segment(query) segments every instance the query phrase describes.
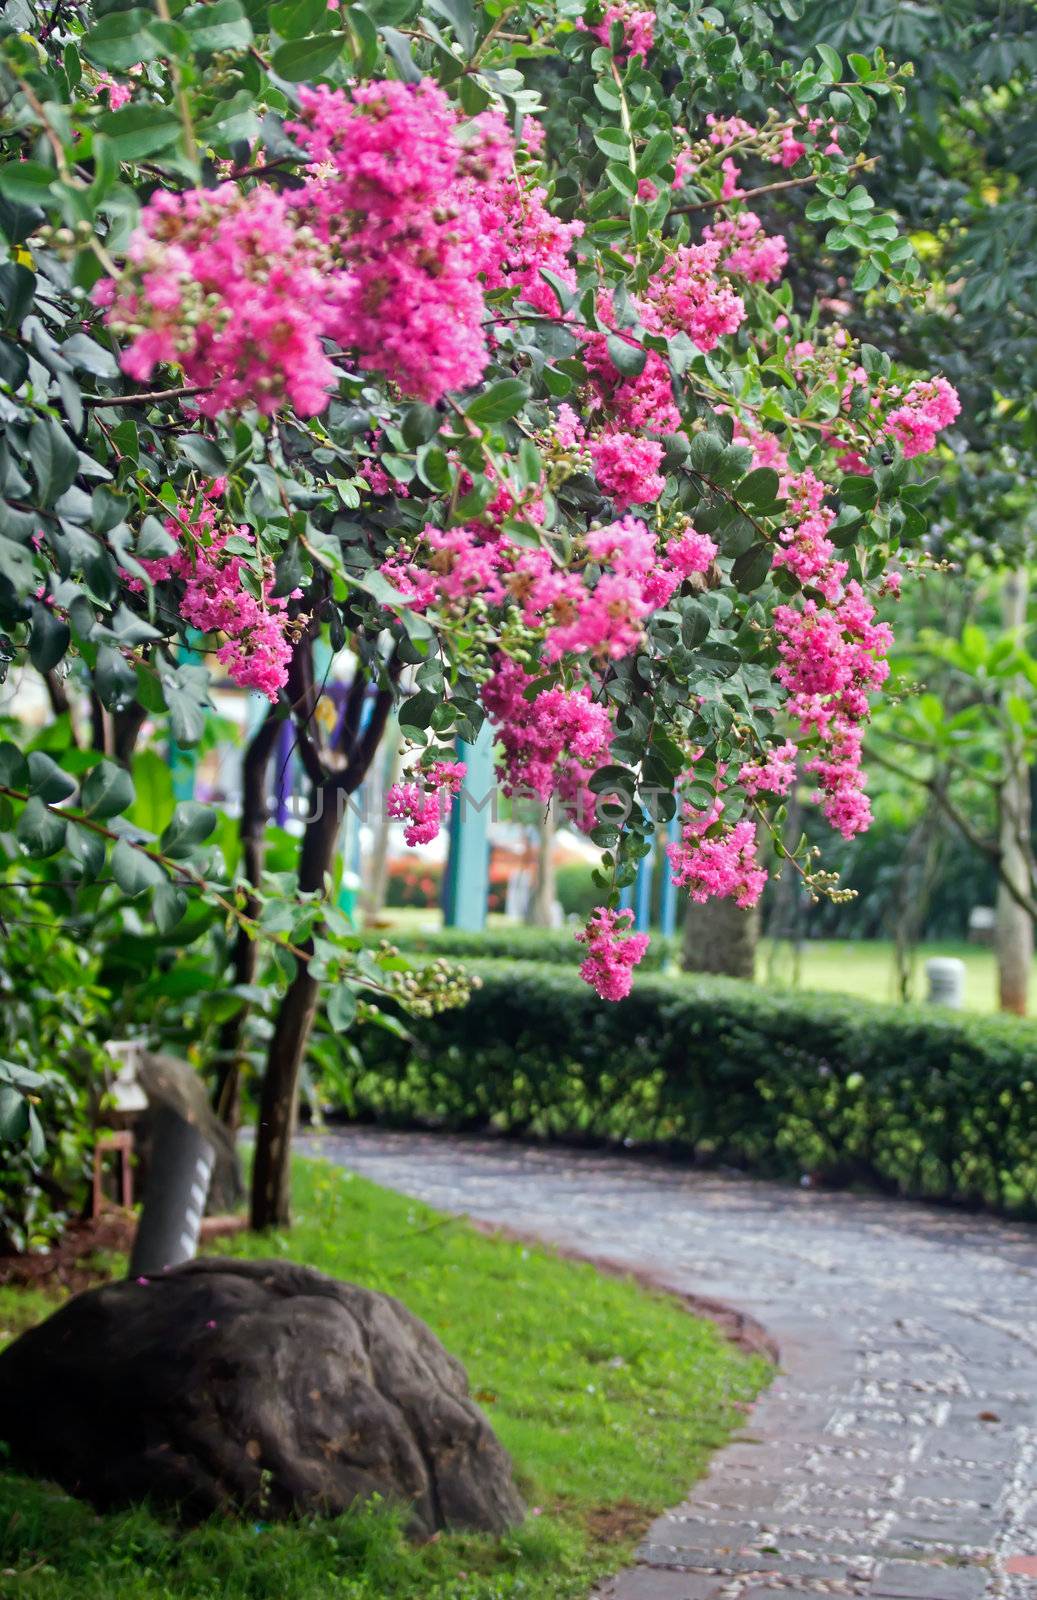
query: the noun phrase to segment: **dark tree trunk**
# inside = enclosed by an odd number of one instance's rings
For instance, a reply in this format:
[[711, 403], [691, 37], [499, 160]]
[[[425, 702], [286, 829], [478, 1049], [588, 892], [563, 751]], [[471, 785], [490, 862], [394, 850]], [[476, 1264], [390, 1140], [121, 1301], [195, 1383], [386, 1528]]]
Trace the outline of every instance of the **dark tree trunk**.
[[[313, 816], [304, 835], [298, 878], [300, 893], [321, 894], [333, 863], [346, 796], [356, 792], [375, 759], [394, 700], [400, 664], [395, 658], [389, 663], [365, 732], [359, 733], [367, 678], [360, 666], [347, 700], [335, 751], [322, 751], [316, 743], [315, 709], [317, 697], [312, 678], [312, 660], [307, 652], [296, 652], [296, 678], [289, 682], [301, 756], [312, 784]], [[269, 1047], [260, 1100], [252, 1190], [252, 1228], [259, 1230], [291, 1226], [290, 1155], [298, 1102], [298, 1084], [319, 997], [319, 983], [312, 977], [307, 957], [313, 946], [308, 943], [281, 1003]]]
[[755, 959], [760, 927], [759, 906], [748, 909], [739, 908], [732, 899], [714, 899], [701, 904], [689, 903], [686, 914], [681, 965], [684, 970], [751, 979], [755, 977]]
[[[307, 961], [298, 960], [297, 969], [280, 1006], [269, 1048], [260, 1101], [252, 1193], [252, 1226], [257, 1229], [290, 1226], [290, 1152], [297, 1112], [299, 1077], [315, 1015], [319, 989]], [[322, 813], [307, 825], [299, 874], [299, 892], [319, 892], [333, 864], [341, 817], [336, 792], [327, 798]]]
[[[242, 806], [240, 826], [244, 875], [253, 888], [258, 886], [263, 868], [265, 831], [267, 819], [267, 776], [270, 760], [282, 721], [272, 708], [251, 740], [244, 758], [242, 780]], [[221, 1026], [217, 1047], [218, 1073], [213, 1102], [220, 1119], [235, 1131], [240, 1121], [243, 1062], [240, 1047], [241, 1036], [249, 1007], [244, 1005]], [[258, 950], [256, 941], [239, 925], [233, 956], [233, 981], [236, 986], [252, 984], [256, 974]], [[247, 916], [254, 917], [258, 908], [255, 898], [250, 895], [245, 908]]]

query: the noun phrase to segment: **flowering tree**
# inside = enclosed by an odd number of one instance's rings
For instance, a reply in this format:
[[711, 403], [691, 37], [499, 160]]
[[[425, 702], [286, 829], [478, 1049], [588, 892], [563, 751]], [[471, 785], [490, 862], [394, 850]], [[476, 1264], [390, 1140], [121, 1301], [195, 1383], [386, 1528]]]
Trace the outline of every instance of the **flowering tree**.
[[[602, 904], [581, 934], [584, 977], [606, 1001], [623, 998], [646, 942], [616, 905], [659, 823], [681, 818], [670, 867], [693, 897], [755, 902], [764, 886], [757, 848], [800, 768], [832, 826], [848, 837], [869, 823], [860, 745], [891, 637], [875, 602], [898, 591], [897, 550], [921, 531], [909, 461], [934, 449], [959, 407], [944, 379], [905, 373], [815, 308], [805, 321], [795, 314], [787, 242], [762, 219], [786, 191], [807, 187], [829, 251], [850, 253], [856, 294], [894, 302], [917, 291], [918, 262], [859, 180], [875, 102], [902, 94], [898, 69], [823, 47], [798, 69], [774, 63], [763, 9], [487, 3], [460, 0], [190, 4], [127, 9], [109, 0], [39, 12], [18, 0], [2, 45], [7, 106], [0, 185], [4, 503], [0, 507], [0, 625], [4, 655], [44, 675], [58, 711], [80, 692], [93, 704], [92, 725], [65, 754], [0, 745], [0, 825], [79, 893], [128, 896], [167, 930], [201, 897], [238, 931], [230, 978], [248, 984], [267, 949], [281, 990], [261, 1095], [253, 1211], [257, 1226], [288, 1220], [288, 1152], [299, 1072], [321, 992], [337, 1028], [371, 1015], [384, 992], [421, 1007], [460, 998], [449, 973], [419, 981], [362, 950], [327, 895], [344, 798], [361, 784], [394, 707], [415, 760], [388, 800], [411, 842], [432, 839], [466, 778], [453, 744], [491, 722], [503, 788], [557, 803], [602, 849]], [[213, 666], [270, 702], [249, 750], [238, 864], [212, 846], [216, 816], [181, 802], [160, 832], [134, 825], [127, 757], [144, 727], [185, 747], [201, 737]], [[283, 720], [289, 719], [315, 801], [292, 879], [263, 871], [264, 780]], [[316, 642], [355, 662], [342, 713], [327, 717]], [[790, 859], [816, 892], [831, 886], [807, 857]]]

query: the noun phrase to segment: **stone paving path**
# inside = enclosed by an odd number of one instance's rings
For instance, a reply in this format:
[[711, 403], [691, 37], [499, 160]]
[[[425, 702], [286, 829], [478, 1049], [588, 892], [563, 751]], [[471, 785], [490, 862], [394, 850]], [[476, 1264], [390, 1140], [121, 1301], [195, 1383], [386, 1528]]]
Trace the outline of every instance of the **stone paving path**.
[[652, 1271], [673, 1288], [720, 1299], [759, 1319], [781, 1346], [781, 1374], [753, 1411], [742, 1438], [720, 1452], [687, 1501], [656, 1521], [638, 1553], [638, 1564], [602, 1589], [601, 1600], [767, 1600], [822, 1594], [892, 1597], [904, 1600], [1037, 1600], [1037, 1228], [890, 1201], [789, 1188], [623, 1156], [561, 1152], [480, 1140], [353, 1130], [306, 1142], [331, 1159], [443, 1209], [531, 1231], [541, 1238]]

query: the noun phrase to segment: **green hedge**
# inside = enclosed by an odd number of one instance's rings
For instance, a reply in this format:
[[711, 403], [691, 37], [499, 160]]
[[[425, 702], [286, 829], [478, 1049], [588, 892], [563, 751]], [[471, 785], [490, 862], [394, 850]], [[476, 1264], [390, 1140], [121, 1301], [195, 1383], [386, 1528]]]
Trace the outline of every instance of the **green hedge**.
[[[491, 927], [479, 932], [450, 928], [435, 928], [424, 931], [408, 929], [389, 929], [382, 935], [365, 935], [365, 941], [376, 945], [383, 937], [408, 955], [425, 955], [455, 959], [466, 963], [488, 961], [522, 961], [577, 966], [586, 953], [574, 938], [575, 928], [543, 929], [518, 925], [514, 927]], [[677, 953], [677, 940], [654, 933], [641, 966], [641, 970], [654, 971], [662, 969]]]
[[779, 1177], [836, 1184], [857, 1183], [905, 1194], [1037, 1215], [1037, 1027], [1010, 1019], [963, 1018], [947, 1011], [863, 1003], [841, 997], [773, 992], [735, 981], [647, 975], [622, 1004], [605, 1004], [560, 965], [486, 963], [474, 968], [483, 980], [466, 1009], [411, 1023], [412, 1044], [380, 1030], [365, 1029], [361, 1051], [340, 1077], [341, 1110], [354, 1118], [551, 1138], [653, 1145]]

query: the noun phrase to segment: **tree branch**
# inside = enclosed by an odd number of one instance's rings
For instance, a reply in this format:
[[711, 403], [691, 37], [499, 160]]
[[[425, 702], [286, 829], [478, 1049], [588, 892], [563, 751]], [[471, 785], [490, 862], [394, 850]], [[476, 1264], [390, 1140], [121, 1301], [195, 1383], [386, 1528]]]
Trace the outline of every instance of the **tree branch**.
[[730, 204], [734, 199], [747, 202], [763, 195], [785, 191], [815, 184], [823, 178], [833, 176], [848, 176], [859, 171], [869, 169], [877, 163], [877, 156], [858, 160], [843, 173], [813, 173], [800, 177], [778, 181], [747, 191], [743, 194], [728, 198], [711, 198], [670, 208], [670, 215], [687, 214], [714, 209]]

